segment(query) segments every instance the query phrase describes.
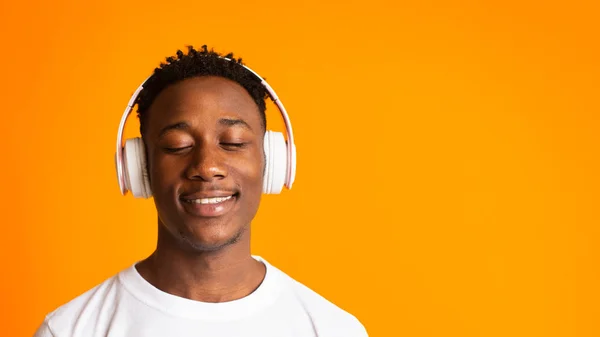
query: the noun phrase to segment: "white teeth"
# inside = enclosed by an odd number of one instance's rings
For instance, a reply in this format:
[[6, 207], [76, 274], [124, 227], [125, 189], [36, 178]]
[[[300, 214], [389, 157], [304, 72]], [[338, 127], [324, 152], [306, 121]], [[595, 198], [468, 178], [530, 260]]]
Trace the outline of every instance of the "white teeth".
[[200, 199], [188, 200], [187, 202], [198, 204], [215, 204], [223, 202], [233, 197], [231, 196], [226, 196], [228, 197], [224, 197], [204, 198]]

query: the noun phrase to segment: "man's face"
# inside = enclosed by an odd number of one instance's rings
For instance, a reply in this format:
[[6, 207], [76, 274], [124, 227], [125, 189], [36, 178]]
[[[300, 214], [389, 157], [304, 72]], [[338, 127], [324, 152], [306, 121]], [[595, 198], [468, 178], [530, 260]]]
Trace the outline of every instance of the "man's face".
[[264, 133], [258, 108], [252, 98], [242, 86], [228, 79], [204, 76], [187, 79], [165, 88], [156, 98], [148, 110], [147, 127], [144, 137], [147, 150], [149, 176], [160, 223], [184, 248], [196, 250], [215, 250], [234, 242], [246, 231], [258, 209], [262, 192], [264, 160], [263, 143]]

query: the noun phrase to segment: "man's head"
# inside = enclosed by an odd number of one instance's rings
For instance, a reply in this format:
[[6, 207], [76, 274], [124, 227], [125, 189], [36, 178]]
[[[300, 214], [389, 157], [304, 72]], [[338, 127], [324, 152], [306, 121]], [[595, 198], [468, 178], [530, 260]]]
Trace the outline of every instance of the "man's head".
[[[222, 59], [220, 54], [210, 51], [204, 46], [200, 52], [190, 47], [187, 55], [178, 50], [177, 57], [168, 57], [147, 82], [137, 101], [141, 133], [146, 149], [149, 179], [161, 226], [182, 248], [198, 251], [215, 250], [235, 242], [245, 233], [258, 208], [262, 192], [264, 165], [263, 139], [266, 127], [265, 108], [266, 91], [257, 78], [243, 67], [240, 60], [229, 61]], [[233, 55], [224, 56], [231, 59]]]

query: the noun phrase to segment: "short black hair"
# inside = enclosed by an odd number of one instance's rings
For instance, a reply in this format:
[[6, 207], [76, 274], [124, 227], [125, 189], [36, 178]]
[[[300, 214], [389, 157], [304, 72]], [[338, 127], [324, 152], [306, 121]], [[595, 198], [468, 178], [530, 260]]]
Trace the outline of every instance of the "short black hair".
[[146, 127], [147, 119], [147, 112], [153, 102], [163, 89], [171, 85], [189, 78], [203, 76], [220, 76], [234, 81], [244, 87], [257, 105], [259, 110], [263, 128], [266, 130], [266, 105], [265, 101], [268, 96], [267, 90], [256, 76], [244, 67], [241, 58], [235, 59], [233, 53], [223, 55], [203, 45], [200, 51], [191, 46], [187, 46], [189, 52], [185, 54], [178, 49], [175, 56], [166, 57], [166, 62], [161, 62], [160, 66], [155, 69], [153, 74], [146, 82], [136, 101], [138, 108], [138, 117], [140, 121], [140, 132], [143, 136]]

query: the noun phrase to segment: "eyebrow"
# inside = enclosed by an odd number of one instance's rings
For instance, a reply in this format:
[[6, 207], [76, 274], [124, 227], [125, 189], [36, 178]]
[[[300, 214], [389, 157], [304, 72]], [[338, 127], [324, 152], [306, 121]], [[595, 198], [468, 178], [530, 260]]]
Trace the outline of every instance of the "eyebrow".
[[[217, 122], [221, 125], [230, 127], [237, 126], [241, 126], [251, 131], [253, 130], [248, 123], [241, 119], [229, 118], [222, 118]], [[161, 129], [159, 133], [159, 137], [161, 137], [166, 133], [172, 130], [186, 130], [190, 129], [190, 125], [185, 122], [178, 122], [167, 126]]]
[[179, 123], [172, 124], [165, 127], [161, 129], [160, 134], [159, 132], [159, 137], [161, 137], [166, 133], [169, 131], [174, 130], [183, 130], [188, 129], [191, 127], [185, 122], [177, 122]]
[[220, 119], [219, 120], [219, 124], [225, 126], [241, 126], [251, 131], [252, 131], [252, 129], [248, 123], [241, 119], [229, 118], [222, 118]]

